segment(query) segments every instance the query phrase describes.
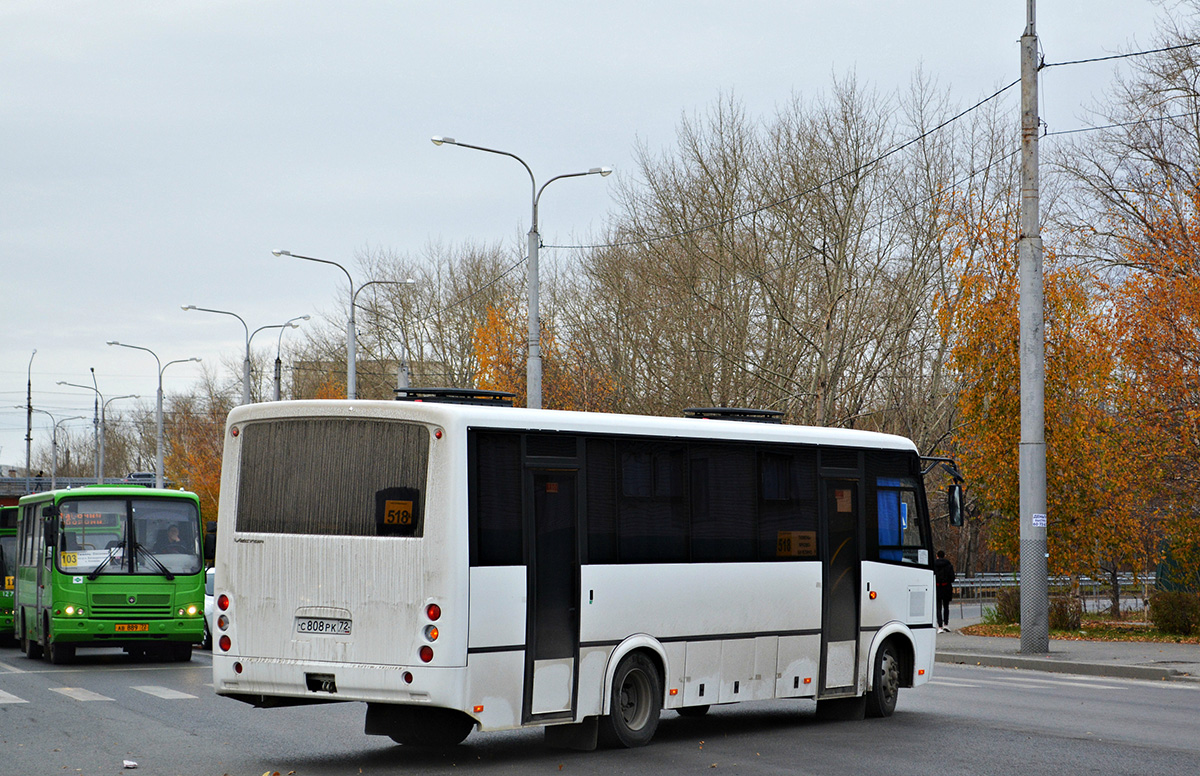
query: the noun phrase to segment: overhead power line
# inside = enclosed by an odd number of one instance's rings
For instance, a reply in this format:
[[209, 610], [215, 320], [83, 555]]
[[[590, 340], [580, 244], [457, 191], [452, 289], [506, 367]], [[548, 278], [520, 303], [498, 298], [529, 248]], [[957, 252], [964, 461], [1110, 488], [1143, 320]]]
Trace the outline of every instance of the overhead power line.
[[1154, 49], [1082, 59], [1051, 63], [1044, 63], [1039, 66], [1039, 70], [1062, 66], [1084, 64], [1129, 58], [1167, 52], [1200, 46], [1200, 42], [1188, 43]]
[[732, 223], [806, 196], [863, 171], [921, 141], [978, 109], [1021, 82], [1017, 79], [973, 105], [920, 134], [897, 145], [873, 159], [802, 191], [778, 199], [771, 202], [725, 218], [679, 231], [619, 242], [584, 245], [550, 245], [545, 247], [561, 249], [598, 249], [624, 247], [646, 244], [681, 237]]

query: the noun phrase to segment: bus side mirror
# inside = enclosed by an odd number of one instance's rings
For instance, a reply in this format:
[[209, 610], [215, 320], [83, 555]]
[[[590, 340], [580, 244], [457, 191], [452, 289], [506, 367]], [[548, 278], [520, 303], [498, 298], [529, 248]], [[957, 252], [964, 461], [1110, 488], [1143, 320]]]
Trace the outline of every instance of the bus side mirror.
[[215, 557], [217, 533], [217, 523], [214, 521], [205, 523], [205, 531], [203, 544], [204, 554], [205, 561], [213, 561]]
[[961, 527], [964, 523], [963, 500], [963, 489], [961, 484], [955, 483], [949, 486], [947, 493], [947, 509], [951, 526]]
[[45, 520], [44, 528], [45, 544], [48, 548], [52, 548], [57, 547], [58, 539], [58, 528], [56, 516], [48, 516]]

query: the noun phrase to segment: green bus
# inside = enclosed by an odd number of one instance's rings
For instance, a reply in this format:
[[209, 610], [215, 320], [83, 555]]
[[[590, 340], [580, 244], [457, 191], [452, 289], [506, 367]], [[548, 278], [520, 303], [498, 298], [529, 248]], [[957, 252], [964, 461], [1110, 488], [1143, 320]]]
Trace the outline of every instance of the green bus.
[[192, 646], [203, 640], [204, 565], [201, 550], [202, 525], [197, 495], [189, 492], [153, 489], [132, 485], [100, 485], [30, 494], [19, 500], [15, 594], [15, 632], [27, 657], [45, 656], [56, 665], [73, 660], [77, 647], [120, 647], [132, 655], [190, 661]]
[[16, 541], [18, 508], [14, 506], [0, 506], [0, 644], [10, 641], [14, 636], [13, 621], [14, 580], [16, 565]]

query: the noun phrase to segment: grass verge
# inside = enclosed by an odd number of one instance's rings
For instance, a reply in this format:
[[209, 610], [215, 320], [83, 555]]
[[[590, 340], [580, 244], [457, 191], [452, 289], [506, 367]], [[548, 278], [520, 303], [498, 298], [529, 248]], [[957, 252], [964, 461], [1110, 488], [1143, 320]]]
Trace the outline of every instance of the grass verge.
[[[1101, 615], [1086, 615], [1079, 629], [1070, 631], [1051, 630], [1049, 638], [1060, 640], [1081, 640], [1200, 644], [1200, 634], [1185, 636], [1158, 631], [1148, 620], [1131, 618], [1119, 620], [1107, 619]], [[959, 628], [958, 632], [968, 635], [1020, 638], [1020, 624], [984, 623]]]

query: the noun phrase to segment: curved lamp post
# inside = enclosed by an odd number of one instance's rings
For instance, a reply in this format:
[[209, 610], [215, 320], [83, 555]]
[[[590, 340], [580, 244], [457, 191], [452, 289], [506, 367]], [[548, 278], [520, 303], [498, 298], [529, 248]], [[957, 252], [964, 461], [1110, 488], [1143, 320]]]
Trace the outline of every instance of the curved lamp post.
[[538, 255], [540, 240], [538, 229], [538, 206], [541, 194], [549, 184], [561, 179], [597, 174], [607, 177], [612, 171], [612, 167], [595, 167], [582, 172], [563, 174], [550, 178], [539, 188], [531, 168], [525, 161], [515, 154], [505, 151], [464, 143], [449, 137], [435, 136], [430, 139], [437, 146], [447, 144], [510, 157], [519, 162], [529, 175], [532, 186], [532, 211], [531, 226], [528, 236], [528, 298], [527, 385], [527, 407], [536, 409], [542, 406], [542, 369], [540, 353], [539, 282]]
[[202, 358], [196, 357], [173, 360], [163, 364], [157, 354], [149, 348], [112, 341], [108, 341], [106, 345], [123, 347], [148, 352], [154, 357], [158, 366], [158, 380], [156, 396], [156, 488], [164, 488], [164, 423], [163, 400], [163, 374], [166, 368], [173, 364], [191, 362], [200, 362]]
[[295, 322], [303, 320], [306, 321], [310, 319], [311, 315], [303, 315], [291, 319], [281, 326], [277, 340], [277, 354], [274, 366], [274, 374], [273, 401], [280, 401], [281, 397], [281, 371], [282, 367], [281, 356], [281, 347], [282, 337], [287, 328], [298, 328], [299, 324]]
[[[106, 400], [96, 386], [89, 386], [62, 381], [58, 381], [57, 384], [94, 391], [97, 397], [98, 415], [98, 421], [96, 421], [97, 437], [97, 455], [96, 472], [97, 484], [102, 484], [105, 458], [105, 437], [106, 423], [105, 418], [107, 405], [114, 401], [131, 398], [138, 399], [140, 395], [124, 395], [110, 398]], [[93, 369], [93, 378], [95, 378]]]
[[402, 285], [415, 284], [416, 281], [410, 278], [403, 281], [371, 280], [356, 288], [351, 274], [344, 266], [337, 262], [293, 253], [289, 250], [277, 249], [271, 253], [278, 257], [290, 257], [334, 266], [341, 270], [347, 277], [351, 289], [350, 299], [349, 318], [347, 326], [347, 399], [356, 399], [356, 334], [355, 319], [356, 299], [359, 292], [368, 286], [380, 284], [391, 284]]
[[73, 416], [61, 419], [56, 421], [53, 415], [49, 411], [34, 408], [32, 412], [39, 412], [50, 417], [52, 424], [52, 437], [51, 441], [52, 453], [51, 488], [52, 490], [57, 488], [57, 432], [60, 425], [71, 420], [80, 419], [84, 419], [84, 416]]
[[244, 319], [234, 312], [200, 307], [193, 305], [181, 305], [184, 311], [194, 310], [226, 315], [237, 318], [244, 328], [246, 340], [245, 354], [243, 364], [243, 377], [242, 404], [250, 404], [250, 330]]

